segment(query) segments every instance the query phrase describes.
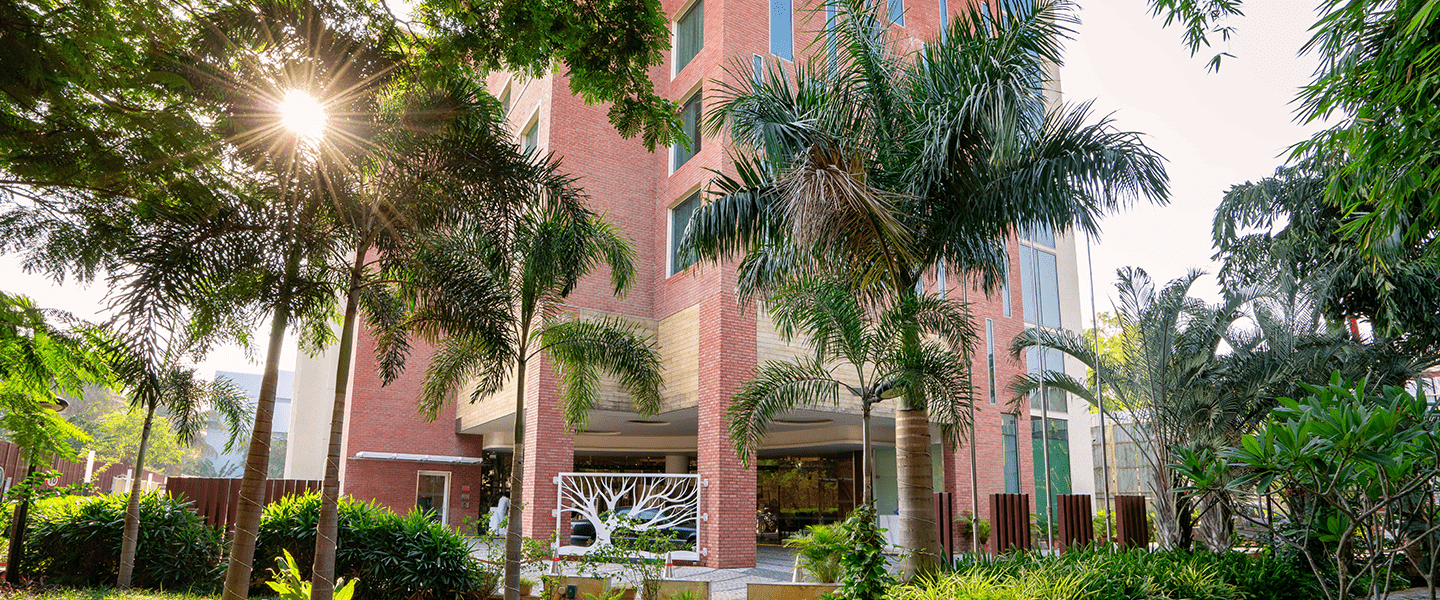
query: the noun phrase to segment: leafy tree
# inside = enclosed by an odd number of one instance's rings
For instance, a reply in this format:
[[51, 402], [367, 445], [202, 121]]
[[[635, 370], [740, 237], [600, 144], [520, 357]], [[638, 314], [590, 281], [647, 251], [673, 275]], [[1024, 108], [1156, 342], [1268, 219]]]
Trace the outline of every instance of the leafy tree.
[[169, 471], [172, 475], [181, 466], [185, 450], [178, 441], [168, 418], [164, 416], [157, 417], [150, 423], [146, 422], [146, 411], [142, 408], [138, 410], [125, 410], [112, 413], [101, 420], [89, 446], [96, 451], [96, 460], [110, 463], [126, 463], [133, 464], [139, 448], [142, 436], [147, 424], [152, 426], [146, 444], [146, 467], [156, 471]]
[[[908, 52], [894, 35], [882, 6], [860, 0], [834, 0], [835, 15], [827, 24], [836, 54], [814, 56], [796, 69], [795, 80], [778, 67], [761, 74], [738, 72], [719, 84], [717, 103], [706, 124], [711, 133], [725, 129], [734, 141], [735, 175], [721, 175], [714, 184], [718, 195], [696, 211], [684, 241], [699, 258], [721, 259], [743, 255], [739, 273], [742, 296], [751, 297], [798, 273], [829, 271], [845, 275], [845, 287], [868, 298], [900, 305], [914, 296], [923, 276], [940, 267], [997, 288], [1007, 263], [1006, 240], [1018, 230], [1039, 227], [1097, 233], [1099, 216], [1141, 197], [1163, 202], [1169, 185], [1159, 156], [1142, 144], [1137, 134], [1117, 131], [1108, 118], [1091, 123], [1088, 105], [1054, 105], [1046, 97], [1049, 69], [1061, 61], [1061, 45], [1075, 20], [1071, 3], [1004, 2], [993, 12], [983, 3], [967, 6], [941, 39]], [[927, 402], [920, 390], [909, 389], [897, 412], [902, 545], [916, 550], [907, 561], [907, 574], [931, 570], [939, 553], [933, 521]], [[909, 352], [920, 345], [919, 325], [913, 322], [897, 333]]]
[[[802, 336], [814, 352], [788, 361], [768, 361], [754, 370], [754, 379], [744, 384], [727, 411], [731, 441], [745, 463], [761, 448], [771, 422], [802, 406], [840, 405], [842, 391], [860, 401], [864, 442], [864, 504], [874, 507], [874, 465], [869, 422], [873, 406], [912, 387], [926, 390], [937, 420], [948, 430], [958, 431], [970, 425], [966, 411], [971, 393], [971, 383], [965, 369], [974, 337], [964, 305], [930, 296], [915, 299], [877, 315], [870, 313], [851, 292], [825, 278], [807, 278], [779, 287], [767, 306], [778, 330], [787, 340]], [[920, 322], [922, 334], [936, 339], [924, 341], [915, 352], [901, 346], [898, 330], [912, 320]]]
[[[1440, 3], [1435, 0], [1325, 0], [1319, 4], [1312, 36], [1302, 51], [1317, 53], [1320, 65], [1310, 84], [1302, 88], [1297, 97], [1301, 122], [1337, 121], [1294, 148], [1294, 157], [1319, 159], [1340, 166], [1324, 179], [1324, 195], [1343, 211], [1345, 232], [1352, 235], [1371, 258], [1388, 263], [1389, 254], [1398, 246], [1425, 247], [1428, 262], [1440, 260], [1440, 248], [1431, 243], [1440, 231], [1440, 160], [1430, 151], [1440, 133], [1440, 118], [1434, 98], [1440, 93], [1440, 56], [1434, 49], [1440, 42]], [[1212, 34], [1226, 40], [1234, 32], [1225, 20], [1242, 14], [1243, 0], [1149, 0], [1154, 13], [1166, 15], [1166, 25], [1181, 22], [1192, 54], [1208, 44]], [[1212, 59], [1211, 68], [1218, 68], [1223, 52]]]
[[[531, 195], [529, 205], [508, 216], [505, 235], [497, 235], [490, 223], [466, 222], [450, 234], [432, 234], [420, 242], [397, 290], [412, 308], [402, 326], [440, 345], [427, 369], [418, 405], [433, 420], [443, 405], [471, 385], [470, 401], [496, 393], [508, 379], [515, 387], [514, 446], [509, 484], [512, 495], [523, 489], [527, 365], [542, 355], [550, 360], [560, 381], [560, 401], [567, 424], [581, 432], [596, 401], [601, 374], [616, 377], [641, 415], [652, 415], [660, 408], [661, 365], [654, 341], [640, 334], [637, 326], [616, 318], [568, 319], [562, 304], [581, 278], [600, 267], [608, 267], [614, 294], [623, 294], [634, 281], [633, 249], [613, 226], [581, 206], [571, 187], [544, 189], [544, 196]], [[505, 549], [505, 599], [519, 599], [522, 503], [512, 497]], [[404, 331], [387, 336], [386, 345], [405, 351]]]

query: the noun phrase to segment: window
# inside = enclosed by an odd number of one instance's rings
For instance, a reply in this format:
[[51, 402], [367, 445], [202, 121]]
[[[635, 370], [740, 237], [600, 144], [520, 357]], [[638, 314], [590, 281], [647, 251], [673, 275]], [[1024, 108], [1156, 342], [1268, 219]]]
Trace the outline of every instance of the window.
[[770, 53], [785, 60], [793, 61], [794, 29], [792, 0], [769, 0], [769, 23]]
[[[1048, 419], [1048, 435], [1042, 435], [1046, 421], [1032, 416], [1032, 450], [1034, 466], [1037, 514], [1044, 515], [1049, 513], [1048, 507], [1051, 497], [1056, 494], [1071, 494], [1071, 480], [1069, 466], [1068, 421], [1061, 419]], [[1049, 453], [1049, 476], [1045, 476], [1045, 446], [1048, 442]], [[1053, 483], [1054, 490], [1049, 489]]]
[[697, 191], [670, 210], [669, 274], [674, 275], [689, 267], [694, 261], [683, 261], [679, 253], [680, 245], [690, 220], [699, 204], [701, 192]]
[[903, 27], [905, 26], [904, 19], [904, 0], [888, 0], [888, 7], [889, 19], [891, 23]]
[[[1068, 409], [1066, 405], [1066, 395], [1064, 391], [1047, 385], [1044, 391], [1049, 401], [1047, 409], [1051, 412], [1066, 412]], [[1044, 354], [1044, 370], [1063, 373], [1064, 369], [1063, 354], [1055, 348], [1047, 348]], [[1027, 373], [1034, 374], [1040, 373], [1042, 369], [1040, 352], [1038, 348], [1032, 347], [1026, 350]], [[1041, 408], [1038, 401], [1039, 391], [1030, 394], [1030, 407], [1037, 410]]]
[[511, 87], [510, 83], [507, 83], [501, 93], [498, 99], [499, 99], [501, 106], [501, 116], [508, 115], [511, 105]]
[[997, 403], [998, 394], [996, 388], [996, 376], [995, 353], [993, 327], [993, 323], [992, 319], [986, 318], [986, 325], [987, 367], [988, 381], [989, 401], [992, 405]]
[[1020, 474], [1018, 462], [1017, 421], [1017, 414], [1001, 414], [1002, 422], [1002, 448], [1004, 456], [1004, 464], [1005, 494], [1020, 494]]
[[697, 91], [690, 99], [685, 102], [682, 108], [682, 122], [683, 131], [690, 140], [690, 148], [686, 148], [683, 144], [677, 142], [672, 148], [672, 171], [677, 170], [701, 150], [701, 133], [700, 129], [701, 113], [701, 94]]
[[936, 273], [937, 295], [944, 300], [947, 296], [947, 286], [946, 265], [943, 257], [937, 261]]
[[1052, 248], [1056, 247], [1054, 231], [1049, 226], [1043, 225], [1039, 225], [1028, 228], [1021, 232], [1021, 237], [1035, 244], [1043, 245]]
[[521, 142], [522, 151], [529, 153], [536, 151], [538, 148], [538, 121], [529, 125], [522, 134], [522, 144]]
[[827, 2], [825, 5], [825, 12], [826, 22], [825, 26], [826, 34], [826, 49], [829, 65], [832, 71], [838, 70], [838, 65], [839, 59], [837, 35], [835, 29], [838, 24], [836, 23], [837, 9], [835, 3]]
[[948, 13], [948, 4], [947, 0], [939, 0], [940, 32], [940, 39], [942, 43], [947, 42], [949, 20]]
[[762, 82], [764, 77], [764, 58], [757, 54], [752, 55], [753, 68], [752, 77], [753, 81], [758, 84]]
[[1005, 265], [1002, 288], [1003, 314], [1006, 317], [1012, 317], [1012, 305], [1010, 283], [1009, 274], [1010, 276], [1009, 265]]
[[448, 496], [449, 490], [448, 486], [450, 473], [442, 472], [420, 471], [418, 475], [416, 508], [436, 522], [447, 523]]
[[[1022, 301], [1025, 321], [1046, 327], [1057, 328], [1061, 327], [1056, 254], [1022, 245], [1019, 252], [1022, 293]], [[1038, 270], [1038, 291], [1032, 270]]]
[[703, 49], [704, 41], [704, 19], [703, 0], [696, 0], [692, 6], [682, 14], [675, 24], [674, 72], [678, 74]]

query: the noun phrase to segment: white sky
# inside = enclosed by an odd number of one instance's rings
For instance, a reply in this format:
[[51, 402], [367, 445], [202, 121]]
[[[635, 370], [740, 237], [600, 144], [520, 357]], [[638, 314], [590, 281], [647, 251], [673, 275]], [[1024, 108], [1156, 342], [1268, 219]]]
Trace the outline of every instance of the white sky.
[[[1316, 61], [1311, 57], [1296, 58], [1307, 38], [1314, 2], [1301, 0], [1246, 0], [1246, 17], [1233, 22], [1238, 32], [1224, 48], [1233, 54], [1216, 74], [1204, 70], [1212, 49], [1190, 58], [1177, 28], [1162, 29], [1160, 20], [1149, 16], [1145, 0], [1083, 0], [1076, 39], [1067, 44], [1067, 61], [1061, 73], [1067, 101], [1094, 99], [1096, 115], [1114, 113], [1119, 128], [1146, 133], [1146, 142], [1167, 157], [1173, 197], [1169, 207], [1138, 206], [1104, 221], [1104, 235], [1094, 250], [1095, 289], [1101, 312], [1110, 309], [1115, 268], [1139, 265], [1162, 283], [1194, 267], [1213, 272], [1210, 226], [1214, 208], [1229, 185], [1268, 176], [1282, 161], [1285, 149], [1317, 128], [1295, 125], [1291, 103], [1297, 87], [1307, 83]], [[104, 320], [103, 287], [56, 286], [46, 279], [22, 273], [17, 257], [0, 255], [0, 289], [32, 296], [40, 306], [62, 309], [91, 320]], [[218, 348], [199, 366], [203, 375], [218, 370], [260, 372], [260, 361], [250, 361], [239, 347]], [[1082, 311], [1088, 324], [1089, 291], [1083, 242], [1080, 256]], [[1213, 299], [1217, 295], [1211, 279], [1205, 279], [1193, 292]], [[293, 369], [295, 350], [291, 342], [282, 361], [282, 369]]]

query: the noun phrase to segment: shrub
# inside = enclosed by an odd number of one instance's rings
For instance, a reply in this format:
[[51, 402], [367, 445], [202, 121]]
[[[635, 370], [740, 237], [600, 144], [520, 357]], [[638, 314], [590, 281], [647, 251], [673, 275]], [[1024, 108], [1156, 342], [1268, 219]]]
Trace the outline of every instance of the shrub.
[[849, 545], [836, 527], [829, 525], [809, 525], [805, 533], [793, 535], [785, 541], [785, 546], [795, 549], [801, 566], [808, 575], [819, 583], [834, 583], [840, 578], [840, 557], [849, 549]]
[[1033, 553], [1020, 553], [995, 557], [962, 556], [957, 562], [956, 572], [1020, 580], [1032, 573], [1045, 573], [1051, 576], [1077, 577], [1087, 599], [1106, 600], [1128, 600], [1141, 598], [1235, 600], [1258, 598], [1281, 600], [1301, 600], [1317, 597], [1319, 593], [1315, 578], [1300, 571], [1292, 561], [1279, 559], [1266, 553], [1251, 555], [1235, 552], [1219, 554], [1203, 552], [1165, 551], [1150, 552], [1138, 550], [1116, 552], [1105, 550], [1076, 550], [1057, 556], [1043, 556]]
[[[382, 507], [345, 498], [339, 504], [339, 540], [336, 559], [336, 576], [358, 580], [355, 596], [356, 600], [401, 598], [413, 599], [467, 597], [482, 598], [493, 586], [493, 580], [471, 556], [469, 544], [465, 537], [415, 510], [402, 517]], [[270, 563], [289, 551], [293, 556], [303, 578], [310, 579], [320, 501], [318, 492], [302, 496], [284, 498], [266, 507], [259, 528], [255, 561]], [[265, 577], [256, 577], [255, 586], [264, 586]]]
[[[128, 494], [89, 497], [63, 496], [40, 500], [33, 505], [25, 553], [28, 574], [44, 578], [51, 583], [78, 586], [110, 585], [116, 582]], [[133, 580], [135, 587], [177, 590], [210, 590], [217, 586], [225, 547], [221, 532], [205, 525], [188, 504], [165, 495], [152, 493], [143, 495], [140, 502], [140, 529]]]

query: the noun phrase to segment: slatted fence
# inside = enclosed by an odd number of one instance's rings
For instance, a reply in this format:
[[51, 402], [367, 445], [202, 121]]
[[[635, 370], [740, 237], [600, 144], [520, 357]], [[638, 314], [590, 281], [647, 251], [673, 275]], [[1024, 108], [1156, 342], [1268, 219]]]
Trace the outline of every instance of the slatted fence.
[[[25, 475], [28, 466], [18, 445], [7, 441], [0, 441], [0, 487], [0, 491], [8, 491], [11, 486], [20, 482]], [[71, 461], [56, 458], [46, 465], [50, 470], [58, 471], [61, 475], [46, 482], [54, 487], [62, 487], [85, 482], [86, 461]], [[102, 463], [98, 462], [94, 465], [91, 482], [100, 493], [110, 493], [115, 477], [124, 478], [132, 469], [131, 465], [123, 463]], [[148, 475], [152, 481], [163, 485], [167, 477], [162, 474], [147, 470], [141, 477]]]
[[[193, 508], [205, 521], [207, 525], [222, 527], [227, 531], [233, 530], [240, 497], [241, 478], [231, 478], [171, 477], [167, 482], [166, 491], [170, 496], [194, 502]], [[271, 479], [266, 481], [264, 504], [268, 505], [286, 496], [301, 495], [321, 489], [321, 480], [293, 480]]]

